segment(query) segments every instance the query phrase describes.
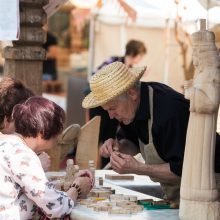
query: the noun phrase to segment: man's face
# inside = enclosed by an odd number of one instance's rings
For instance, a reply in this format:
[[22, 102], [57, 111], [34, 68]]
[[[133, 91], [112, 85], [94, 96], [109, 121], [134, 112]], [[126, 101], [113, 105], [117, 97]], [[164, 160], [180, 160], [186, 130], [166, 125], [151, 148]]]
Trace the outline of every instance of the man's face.
[[127, 96], [123, 98], [118, 99], [111, 101], [101, 107], [108, 112], [109, 116], [112, 120], [114, 118], [116, 119], [120, 122], [122, 122], [127, 125], [128, 124], [130, 124], [133, 120], [134, 119], [137, 107], [137, 97], [131, 96], [127, 94]]

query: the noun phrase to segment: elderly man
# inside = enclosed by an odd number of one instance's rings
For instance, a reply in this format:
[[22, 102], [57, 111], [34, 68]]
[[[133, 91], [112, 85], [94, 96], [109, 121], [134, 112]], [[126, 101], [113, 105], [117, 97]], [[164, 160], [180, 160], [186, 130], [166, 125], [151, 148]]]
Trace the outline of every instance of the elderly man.
[[[128, 41], [125, 47], [125, 52], [124, 56], [112, 56], [108, 59], [103, 62], [92, 74], [92, 75], [96, 74], [96, 72], [105, 66], [114, 62], [118, 61], [123, 63], [128, 67], [132, 67], [133, 65], [137, 65], [143, 58], [147, 52], [147, 48], [145, 47], [144, 43], [138, 40], [133, 39]], [[89, 115], [91, 119], [95, 116], [101, 116], [101, 121], [99, 139], [100, 144], [103, 144], [107, 139], [115, 137], [119, 123], [115, 118], [111, 120], [107, 112], [105, 111], [100, 107], [96, 107], [89, 110]], [[110, 160], [103, 157], [101, 162], [102, 166], [105, 166], [109, 161]], [[90, 91], [89, 85], [85, 90], [85, 92], [87, 95]]]
[[[100, 147], [100, 154], [105, 157], [110, 157], [111, 165], [116, 172], [123, 173], [132, 173], [150, 176], [152, 180], [160, 182], [167, 199], [178, 202], [185, 143], [189, 114], [189, 101], [185, 99], [183, 95], [175, 91], [171, 88], [163, 84], [154, 82], [138, 82], [145, 71], [147, 67], [129, 69], [123, 64], [119, 62], [115, 62], [103, 68], [92, 77], [90, 81], [91, 93], [84, 99], [82, 104], [84, 108], [92, 108], [99, 106], [106, 110], [111, 118], [115, 118], [120, 121], [121, 131], [120, 140], [109, 139]], [[132, 147], [132, 142], [139, 147], [141, 153], [146, 163], [144, 164], [138, 161], [130, 155], [122, 153], [124, 148]], [[220, 172], [220, 165], [216, 161], [216, 172]], [[218, 149], [215, 154], [219, 154]]]

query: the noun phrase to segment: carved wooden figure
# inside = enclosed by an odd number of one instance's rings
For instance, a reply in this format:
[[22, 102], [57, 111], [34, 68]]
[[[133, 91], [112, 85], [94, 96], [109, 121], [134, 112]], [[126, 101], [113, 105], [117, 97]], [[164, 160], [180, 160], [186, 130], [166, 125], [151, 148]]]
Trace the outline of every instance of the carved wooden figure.
[[4, 76], [12, 77], [20, 80], [26, 85], [32, 89], [37, 95], [41, 95], [42, 91], [42, 75], [43, 61], [46, 57], [46, 51], [42, 48], [42, 44], [46, 41], [46, 32], [41, 27], [47, 23], [47, 15], [42, 7], [48, 4], [49, 0], [19, 0], [20, 20], [20, 36], [18, 41], [13, 41], [13, 47], [9, 46], [4, 49], [3, 54], [5, 59], [4, 72]]
[[75, 178], [74, 179], [75, 174], [79, 171], [79, 167], [76, 165], [74, 165], [74, 163], [72, 159], [68, 159], [66, 163], [67, 164], [66, 169], [66, 174], [64, 184], [64, 191], [67, 191], [70, 187], [72, 183], [73, 183]]
[[96, 116], [85, 124], [86, 125], [82, 126], [79, 134], [77, 147], [76, 154], [76, 164], [79, 165], [80, 169], [84, 169], [88, 168], [88, 161], [93, 159], [94, 163], [94, 168], [98, 167], [99, 156], [98, 151], [98, 140], [99, 136], [100, 120], [101, 120], [100, 116]]
[[213, 32], [208, 31], [204, 29], [192, 34], [193, 58], [193, 62], [196, 69], [194, 79], [186, 82], [185, 85], [185, 97], [190, 100], [190, 115], [187, 133], [185, 152], [181, 185], [180, 218], [184, 220], [220, 220], [220, 207], [218, 191], [218, 187], [220, 186], [219, 175], [215, 176], [214, 169], [214, 161], [217, 115], [220, 99], [220, 60], [215, 43], [215, 36]]

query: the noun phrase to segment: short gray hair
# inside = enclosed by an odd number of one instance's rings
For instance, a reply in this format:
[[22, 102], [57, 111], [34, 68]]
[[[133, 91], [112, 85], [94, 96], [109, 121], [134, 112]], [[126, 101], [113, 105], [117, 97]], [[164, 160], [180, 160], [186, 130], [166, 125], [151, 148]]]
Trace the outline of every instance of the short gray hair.
[[[128, 95], [127, 97], [127, 91], [125, 91], [125, 92], [115, 98], [115, 101], [123, 101], [127, 100]], [[140, 90], [140, 85], [141, 85], [140, 81], [137, 81], [132, 85], [133, 86], [128, 89], [134, 89], [139, 92]]]

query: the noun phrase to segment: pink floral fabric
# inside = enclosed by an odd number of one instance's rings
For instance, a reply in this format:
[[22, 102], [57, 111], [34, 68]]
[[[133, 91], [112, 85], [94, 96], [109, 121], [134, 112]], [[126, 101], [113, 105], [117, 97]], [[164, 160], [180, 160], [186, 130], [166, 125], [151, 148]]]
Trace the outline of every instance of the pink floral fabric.
[[38, 208], [42, 209], [45, 215], [49, 218], [61, 218], [71, 213], [75, 203], [69, 198], [65, 192], [56, 190], [54, 185], [47, 180], [39, 159], [34, 151], [25, 145], [25, 143], [17, 135], [6, 135], [0, 134], [0, 219], [5, 220], [22, 220], [31, 219]]

